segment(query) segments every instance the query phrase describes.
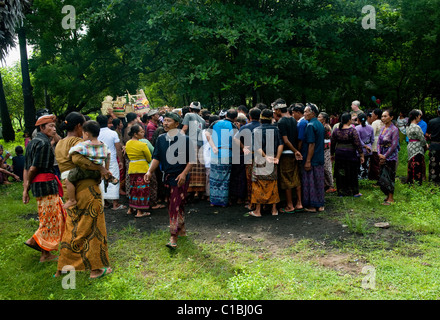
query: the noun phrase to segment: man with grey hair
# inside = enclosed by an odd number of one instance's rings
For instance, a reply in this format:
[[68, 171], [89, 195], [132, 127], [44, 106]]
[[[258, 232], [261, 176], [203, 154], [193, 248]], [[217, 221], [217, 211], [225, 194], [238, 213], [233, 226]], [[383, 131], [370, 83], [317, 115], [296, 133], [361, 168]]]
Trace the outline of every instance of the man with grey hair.
[[364, 112], [360, 109], [360, 101], [356, 100], [354, 101], [353, 101], [351, 105], [352, 111], [350, 113], [353, 118], [354, 113], [356, 116], [356, 117], [360, 114]]
[[323, 125], [317, 119], [319, 111], [316, 105], [308, 103], [304, 111], [305, 119], [309, 121], [306, 127], [301, 153], [303, 158], [302, 169], [302, 203], [306, 211], [311, 212], [324, 211], [325, 192], [324, 189], [324, 134], [325, 130]]

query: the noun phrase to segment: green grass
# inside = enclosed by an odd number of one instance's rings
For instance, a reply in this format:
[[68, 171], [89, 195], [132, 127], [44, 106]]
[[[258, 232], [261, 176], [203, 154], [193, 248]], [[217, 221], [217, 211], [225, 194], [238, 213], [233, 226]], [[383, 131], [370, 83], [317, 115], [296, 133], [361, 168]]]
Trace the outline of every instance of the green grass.
[[[410, 187], [396, 181], [395, 204], [389, 207], [381, 206], [384, 195], [368, 181], [361, 181], [362, 198], [327, 196], [327, 211], [319, 215], [347, 226], [345, 237], [324, 243], [309, 239], [296, 240], [287, 248], [276, 252], [267, 248], [263, 239], [257, 242], [258, 247], [232, 242], [221, 244], [214, 241], [210, 243], [198, 243], [190, 236], [179, 241], [179, 249], [173, 253], [162, 244], [170, 237], [165, 231], [146, 233], [129, 225], [121, 231], [109, 230], [109, 255], [114, 273], [99, 280], [90, 280], [87, 273], [76, 274], [76, 289], [63, 289], [63, 278], [51, 278], [56, 269], [56, 263], [39, 263], [37, 253], [23, 245], [23, 241], [30, 237], [38, 226], [38, 221], [28, 218], [36, 213], [36, 203], [33, 197], [27, 206], [21, 203], [22, 188], [17, 182], [8, 187], [0, 186], [1, 205], [0, 211], [0, 299], [51, 300], [89, 300], [100, 299], [129, 300], [163, 300], [178, 299], [201, 300], [245, 300], [249, 299], [276, 300], [334, 300], [418, 299], [431, 300], [440, 299], [440, 237], [440, 201], [438, 197], [439, 188], [426, 183], [421, 187]], [[375, 286], [367, 289], [362, 282], [368, 278], [368, 266], [375, 269]], [[375, 222], [390, 222], [390, 229], [379, 229], [373, 226]], [[401, 153], [398, 174], [405, 172], [406, 160]]]

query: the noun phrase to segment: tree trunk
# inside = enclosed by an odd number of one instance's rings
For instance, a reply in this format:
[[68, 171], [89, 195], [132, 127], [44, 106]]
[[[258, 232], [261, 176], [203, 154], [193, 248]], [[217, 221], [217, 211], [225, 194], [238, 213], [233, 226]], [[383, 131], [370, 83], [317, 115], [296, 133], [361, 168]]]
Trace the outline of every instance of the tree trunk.
[[7, 106], [7, 104], [3, 86], [2, 78], [0, 72], [0, 112], [2, 123], [2, 127], [3, 139], [7, 142], [11, 142], [15, 140], [15, 132], [13, 128], [9, 112]]
[[32, 133], [35, 127], [36, 115], [35, 106], [32, 92], [33, 88], [31, 84], [29, 71], [27, 51], [26, 38], [26, 32], [24, 28], [19, 28], [18, 33], [17, 31], [19, 42], [21, 63], [22, 77], [22, 86], [24, 102], [24, 114], [25, 130], [30, 133]]

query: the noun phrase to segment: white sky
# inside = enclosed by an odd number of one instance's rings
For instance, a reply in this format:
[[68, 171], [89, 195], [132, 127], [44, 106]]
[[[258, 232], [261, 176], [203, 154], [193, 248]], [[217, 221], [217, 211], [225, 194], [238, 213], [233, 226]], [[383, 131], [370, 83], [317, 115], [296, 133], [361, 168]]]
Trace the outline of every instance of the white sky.
[[[9, 53], [4, 62], [1, 62], [1, 67], [5, 67], [5, 66], [9, 67], [13, 65], [18, 61], [20, 61], [20, 56], [19, 45], [17, 42], [16, 47], [10, 49]], [[28, 57], [29, 59], [32, 51], [32, 48], [28, 45], [27, 44]]]

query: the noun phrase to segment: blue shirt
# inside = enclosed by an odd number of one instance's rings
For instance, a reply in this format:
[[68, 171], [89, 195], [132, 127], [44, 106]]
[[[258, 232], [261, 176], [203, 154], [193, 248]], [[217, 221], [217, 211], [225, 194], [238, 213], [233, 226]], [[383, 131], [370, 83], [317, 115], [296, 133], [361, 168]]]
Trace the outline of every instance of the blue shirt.
[[211, 124], [210, 128], [211, 134], [211, 138], [213, 139], [214, 145], [218, 148], [218, 152], [216, 155], [211, 149], [211, 160], [223, 158], [228, 158], [232, 157], [232, 145], [233, 141], [232, 140], [237, 130], [237, 128], [233, 122], [227, 119], [222, 120], [218, 120]]
[[305, 129], [304, 137], [301, 151], [303, 158], [303, 165], [307, 158], [309, 144], [315, 144], [314, 152], [313, 156], [311, 160], [311, 165], [314, 166], [324, 165], [324, 138], [325, 130], [323, 125], [316, 118], [312, 118], [308, 123]]
[[298, 140], [304, 140], [305, 129], [308, 123], [309, 122], [305, 119], [300, 119], [297, 123], [298, 136]]

